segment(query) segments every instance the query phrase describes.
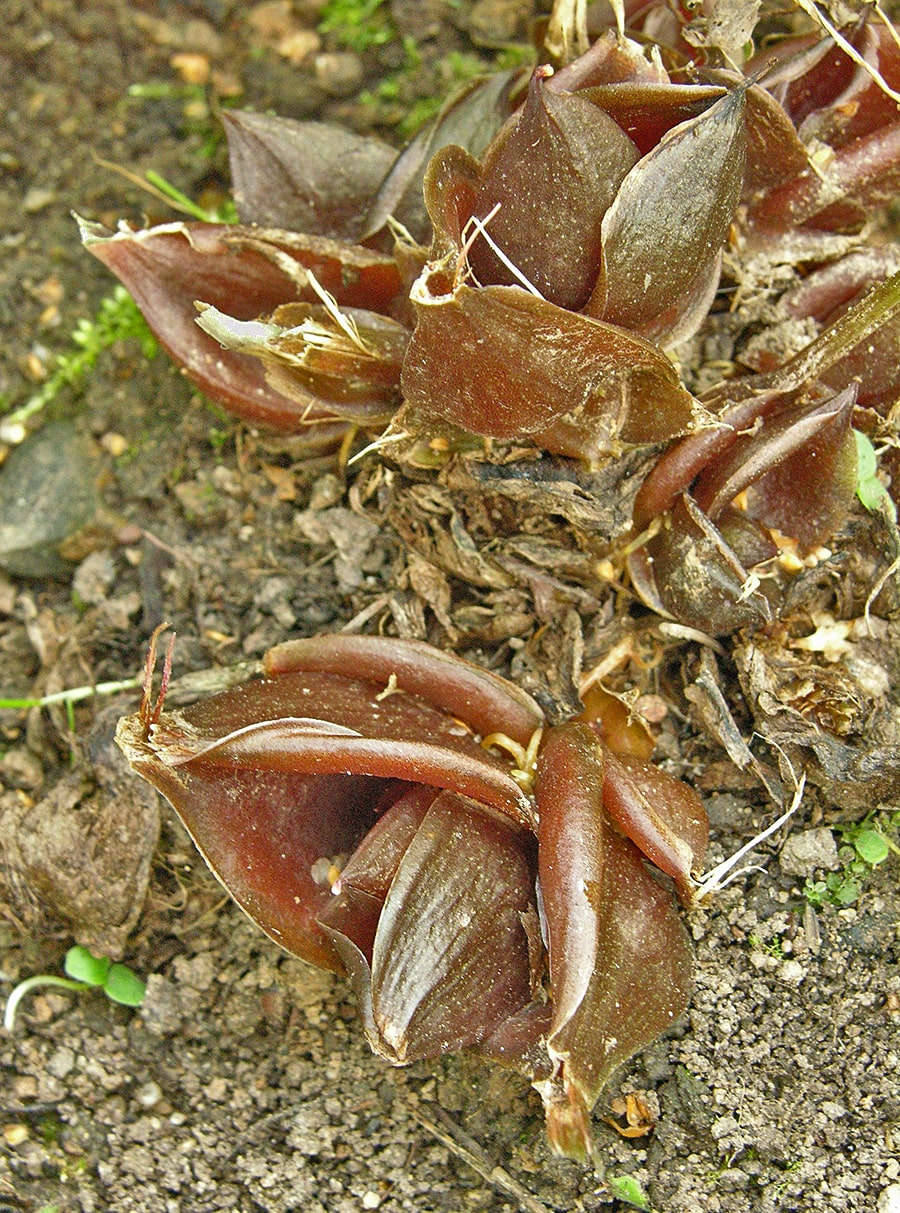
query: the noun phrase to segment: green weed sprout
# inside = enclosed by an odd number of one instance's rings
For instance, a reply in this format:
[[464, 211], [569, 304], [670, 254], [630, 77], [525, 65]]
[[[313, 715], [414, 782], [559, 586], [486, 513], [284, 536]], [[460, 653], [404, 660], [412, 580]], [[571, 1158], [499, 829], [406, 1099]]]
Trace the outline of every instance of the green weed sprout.
[[[839, 853], [844, 865], [840, 871], [828, 873], [824, 881], [807, 879], [803, 891], [807, 901], [815, 907], [828, 902], [839, 907], [851, 905], [859, 899], [862, 891], [862, 878], [889, 858], [891, 851], [900, 856], [900, 849], [874, 821], [873, 815], [869, 815], [863, 822], [839, 828], [844, 845]], [[893, 814], [885, 824], [888, 829], [895, 829], [900, 814]]]
[[631, 1207], [648, 1213], [651, 1207], [649, 1201], [640, 1184], [634, 1177], [628, 1175], [616, 1176], [606, 1175], [606, 1184], [610, 1192], [615, 1198]]
[[26, 421], [50, 404], [66, 386], [80, 381], [92, 370], [100, 354], [120, 339], [137, 337], [147, 360], [155, 354], [157, 345], [140, 311], [124, 287], [118, 285], [101, 302], [94, 319], [80, 318], [71, 335], [71, 348], [57, 356], [54, 369], [35, 394], [20, 407], [0, 419], [0, 439], [15, 446], [26, 437]]
[[388, 13], [383, 9], [384, 0], [327, 0], [317, 27], [319, 34], [331, 34], [337, 42], [358, 53], [391, 41], [397, 34]]
[[11, 1032], [14, 1028], [17, 1010], [22, 999], [34, 989], [45, 987], [52, 987], [75, 991], [81, 991], [96, 988], [101, 989], [111, 1001], [127, 1006], [136, 1007], [142, 1003], [146, 990], [145, 983], [128, 967], [120, 963], [114, 963], [107, 958], [94, 956], [87, 948], [76, 945], [67, 952], [64, 963], [65, 977], [48, 974], [40, 974], [24, 980], [14, 988], [7, 1002], [4, 1018], [4, 1028]]
[[856, 495], [865, 508], [871, 512], [883, 509], [896, 521], [896, 508], [885, 487], [877, 476], [877, 454], [869, 438], [859, 431], [854, 431], [856, 444], [858, 465]]
[[105, 682], [68, 689], [38, 697], [0, 698], [0, 710], [28, 710], [34, 707], [45, 707], [60, 703], [64, 704], [70, 731], [75, 732], [74, 704], [90, 697], [109, 695], [140, 687], [142, 683], [142, 676], [135, 676], [127, 679]]

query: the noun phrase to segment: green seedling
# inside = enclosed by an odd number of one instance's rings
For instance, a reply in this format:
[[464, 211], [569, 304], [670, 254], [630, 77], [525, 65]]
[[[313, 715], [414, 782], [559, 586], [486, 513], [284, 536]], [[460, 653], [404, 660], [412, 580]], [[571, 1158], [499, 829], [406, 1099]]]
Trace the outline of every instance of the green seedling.
[[157, 349], [157, 344], [137, 306], [123, 286], [118, 285], [102, 300], [94, 319], [80, 318], [71, 334], [70, 348], [56, 357], [54, 369], [35, 394], [23, 405], [0, 419], [0, 440], [15, 445], [24, 440], [26, 433], [25, 423], [52, 402], [66, 386], [76, 384], [92, 370], [101, 353], [119, 340], [133, 338], [139, 341], [145, 358], [152, 358]]
[[779, 961], [784, 959], [784, 950], [781, 938], [777, 936], [766, 943], [759, 935], [752, 934], [748, 937], [748, 941], [753, 948]]
[[639, 1182], [631, 1176], [607, 1176], [605, 1182], [612, 1195], [618, 1200], [631, 1207], [648, 1212], [651, 1208], [648, 1197], [644, 1192]]
[[814, 881], [808, 878], [804, 887], [804, 896], [811, 905], [818, 906], [827, 903], [840, 907], [852, 906], [861, 896], [863, 879], [875, 868], [887, 860], [891, 852], [900, 856], [900, 850], [885, 831], [896, 828], [900, 814], [895, 813], [878, 822], [872, 814], [862, 822], [840, 828], [843, 844], [838, 856], [844, 864], [840, 871], [828, 873], [824, 881]]
[[108, 958], [95, 956], [87, 948], [75, 945], [67, 952], [64, 963], [65, 977], [49, 974], [40, 974], [24, 980], [14, 988], [8, 999], [4, 1017], [4, 1026], [8, 1032], [13, 1030], [19, 1004], [24, 997], [37, 988], [52, 987], [73, 991], [82, 991], [96, 988], [102, 990], [111, 1001], [128, 1006], [140, 1006], [146, 993], [145, 985], [130, 968], [120, 963], [114, 963]]
[[896, 523], [897, 514], [895, 505], [877, 474], [877, 454], [869, 438], [859, 431], [854, 431], [857, 451], [857, 480], [856, 495], [864, 507], [871, 512], [886, 511]]
[[383, 0], [328, 0], [324, 7], [317, 29], [320, 34], [332, 36], [336, 42], [358, 53], [386, 44], [396, 37], [396, 32]]
[[806, 880], [803, 892], [810, 905], [818, 907], [827, 903], [842, 908], [853, 904], [861, 895], [861, 886], [858, 880], [842, 871], [829, 873], [824, 881], [813, 881], [810, 877]]

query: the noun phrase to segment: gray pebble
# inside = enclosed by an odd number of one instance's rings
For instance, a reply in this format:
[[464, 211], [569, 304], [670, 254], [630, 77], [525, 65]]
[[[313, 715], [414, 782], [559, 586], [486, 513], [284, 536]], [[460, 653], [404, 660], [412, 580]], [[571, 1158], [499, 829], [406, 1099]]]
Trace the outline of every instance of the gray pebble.
[[779, 859], [783, 873], [805, 877], [811, 877], [819, 870], [833, 871], [840, 867], [838, 850], [833, 834], [829, 829], [822, 827], [797, 833], [788, 838], [781, 851]]

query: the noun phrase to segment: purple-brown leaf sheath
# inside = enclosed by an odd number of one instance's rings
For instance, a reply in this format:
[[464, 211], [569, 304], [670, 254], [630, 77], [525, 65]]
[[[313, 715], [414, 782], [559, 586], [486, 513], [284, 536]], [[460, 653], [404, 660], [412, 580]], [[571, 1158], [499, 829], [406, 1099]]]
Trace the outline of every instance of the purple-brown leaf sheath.
[[692, 878], [700, 877], [708, 841], [709, 827], [708, 817], [697, 793], [686, 784], [652, 764], [625, 754], [617, 755], [607, 751], [603, 792], [604, 806], [615, 826], [638, 846], [644, 855], [674, 880], [682, 902], [691, 906], [693, 899]]
[[590, 1149], [587, 1114], [614, 1069], [666, 1029], [686, 1005], [691, 985], [691, 951], [671, 896], [647, 871], [639, 850], [610, 826], [603, 807], [605, 768], [602, 748], [588, 725], [575, 723], [553, 728], [543, 747], [535, 791], [539, 809], [539, 870], [549, 947], [553, 1018], [547, 1042], [555, 1072], [537, 1085], [545, 1101], [549, 1141], [559, 1152], [587, 1159]]
[[[690, 493], [683, 493], [663, 520], [662, 529], [629, 557], [634, 585], [647, 605], [682, 623], [713, 635], [726, 634], [742, 626], [763, 624], [771, 619], [771, 609], [768, 599], [759, 587], [749, 592], [749, 569], [726, 536], [697, 505]], [[760, 543], [765, 538], [756, 524], [735, 512], [734, 522], [753, 528], [753, 563], [774, 557], [778, 552], [773, 542], [761, 548]]]
[[895, 122], [838, 148], [828, 162], [824, 171], [809, 167], [803, 174], [767, 194], [749, 210], [746, 220], [746, 240], [749, 247], [764, 247], [774, 235], [803, 225], [826, 231], [854, 230], [861, 226], [868, 211], [892, 201], [900, 189], [900, 122]]
[[[477, 1044], [531, 1000], [529, 949], [522, 918], [533, 903], [534, 875], [533, 840], [464, 798], [445, 791], [432, 800], [412, 837], [408, 838], [408, 819], [401, 823], [402, 850], [388, 884], [369, 955], [357, 943], [360, 959], [352, 973], [363, 1006], [370, 1005], [374, 1036], [369, 1039], [376, 1051], [399, 1064]], [[333, 903], [340, 915], [348, 890], [352, 905], [357, 857], [361, 854], [370, 869], [369, 846], [390, 847], [392, 809], [387, 811], [377, 840], [370, 834], [340, 879], [341, 894]], [[330, 906], [320, 918], [327, 929], [334, 914]], [[330, 931], [337, 947], [339, 932]], [[352, 907], [343, 913], [352, 921]]]
[[[775, 93], [804, 141], [816, 140], [838, 147], [897, 120], [897, 104], [864, 67], [852, 60], [845, 50], [829, 38], [817, 40], [813, 34], [783, 40], [767, 49], [745, 66], [748, 74], [757, 72], [762, 63], [782, 60], [782, 66], [768, 71], [765, 77], [766, 88]], [[877, 70], [891, 89], [900, 88], [900, 56], [894, 31], [888, 26], [861, 21], [844, 29], [844, 35], [870, 68]]]
[[[639, 158], [635, 146], [622, 129], [601, 110], [577, 94], [555, 92], [543, 87], [551, 69], [538, 67], [532, 76], [525, 105], [515, 125], [506, 127], [492, 144], [485, 158], [482, 178], [472, 213], [484, 221], [490, 238], [548, 301], [575, 311], [588, 301], [600, 268], [600, 223], [623, 177]], [[520, 281], [495, 253], [483, 237], [477, 237], [468, 256], [478, 283], [513, 285]]]
[[233, 192], [241, 223], [306, 232], [311, 234], [350, 241], [359, 240], [371, 200], [396, 158], [396, 150], [378, 139], [361, 136], [333, 124], [296, 120], [247, 111], [222, 110], [222, 117], [227, 137]]
[[689, 430], [694, 425], [693, 398], [680, 385], [673, 365], [655, 346], [619, 328], [564, 310], [517, 287], [492, 286], [479, 289], [452, 283], [441, 269], [426, 270], [411, 291], [418, 322], [408, 350], [401, 381], [404, 396], [417, 415], [436, 417], [473, 433], [500, 438], [528, 438], [550, 452], [595, 462], [619, 438], [634, 442], [658, 442]]
[[[788, 315], [801, 319], [811, 317], [828, 324], [840, 323], [840, 319], [874, 284], [882, 282], [900, 269], [900, 248], [893, 244], [858, 250], [812, 273], [782, 298], [780, 305]], [[882, 325], [852, 349], [835, 365], [820, 376], [822, 381], [838, 391], [853, 383], [858, 384], [857, 405], [862, 408], [874, 408], [886, 415], [900, 393], [900, 365], [896, 352], [900, 345], [900, 320], [896, 318]]]
[[465, 725], [411, 693], [390, 693], [379, 700], [384, 685], [311, 670], [251, 683], [161, 717], [147, 728], [140, 715], [126, 719], [120, 727], [120, 743], [134, 766], [172, 801], [211, 867], [246, 912], [274, 939], [300, 956], [327, 967], [339, 967], [334, 952], [314, 920], [330, 896], [311, 874], [316, 861], [352, 853], [375, 821], [387, 781], [399, 780], [462, 792], [521, 826], [532, 828], [534, 814], [529, 800], [509, 775], [509, 764], [482, 749]]
[[738, 435], [726, 456], [702, 472], [692, 493], [698, 505], [714, 521], [740, 492], [747, 490], [746, 515], [797, 540], [807, 548], [825, 540], [845, 518], [855, 495], [857, 474], [856, 444], [849, 427], [856, 394], [856, 384], [816, 405], [795, 406], [767, 420], [756, 435]]

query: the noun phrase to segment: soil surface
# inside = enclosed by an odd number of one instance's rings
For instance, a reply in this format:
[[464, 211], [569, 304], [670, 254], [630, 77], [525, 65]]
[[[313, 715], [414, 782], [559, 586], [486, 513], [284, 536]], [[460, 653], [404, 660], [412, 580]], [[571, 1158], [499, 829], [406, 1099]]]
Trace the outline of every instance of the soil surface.
[[[550, 1156], [538, 1097], [521, 1077], [466, 1056], [394, 1070], [368, 1052], [346, 984], [282, 954], [225, 899], [169, 809], [127, 772], [111, 741], [117, 716], [135, 709], [135, 691], [77, 704], [71, 720], [62, 706], [0, 711], [3, 759], [0, 798], [0, 976], [4, 993], [32, 973], [58, 974], [73, 937], [149, 976], [147, 1000], [138, 1011], [47, 986], [24, 1001], [13, 1033], [0, 1032], [0, 1208], [63, 1213], [198, 1213], [229, 1209], [245, 1213], [623, 1208], [615, 1183], [632, 1176], [654, 1209], [667, 1213], [900, 1210], [900, 978], [896, 966], [900, 904], [895, 857], [865, 875], [853, 905], [809, 904], [803, 881], [841, 863], [814, 799], [761, 852], [760, 865], [691, 919], [697, 969], [693, 1004], [674, 1030], [619, 1074], [596, 1108], [597, 1165], [593, 1171]], [[391, 594], [397, 540], [348, 511], [333, 459], [294, 462], [290, 443], [243, 428], [201, 401], [161, 354], [148, 360], [135, 339], [105, 349], [87, 378], [62, 390], [44, 414], [97, 491], [100, 506], [65, 549], [72, 562], [57, 577], [0, 575], [0, 694], [23, 697], [136, 676], [152, 629], [165, 618], [178, 629], [177, 676], [255, 661], [272, 642], [340, 626]], [[223, 100], [296, 117], [326, 117], [364, 129], [396, 114], [395, 85], [359, 100], [402, 66], [397, 42], [358, 56], [314, 34], [321, 4], [90, 0], [0, 0], [0, 325], [0, 392], [13, 407], [30, 398], [114, 285], [102, 267], [82, 250], [70, 210], [96, 221], [164, 221], [174, 212], [97, 159], [143, 174], [150, 169], [207, 206], [226, 194], [225, 157], [213, 110]], [[422, 60], [399, 108], [445, 88], [449, 53], [480, 54], [468, 32], [498, 30], [497, 43], [523, 37], [528, 2], [394, 4], [400, 31], [417, 40]], [[709, 797], [716, 861], [772, 820], [774, 808], [727, 770], [722, 751], [686, 733], [684, 767]], [[649, 1135], [625, 1138], [606, 1122], [613, 1099], [639, 1090], [658, 1121]]]

